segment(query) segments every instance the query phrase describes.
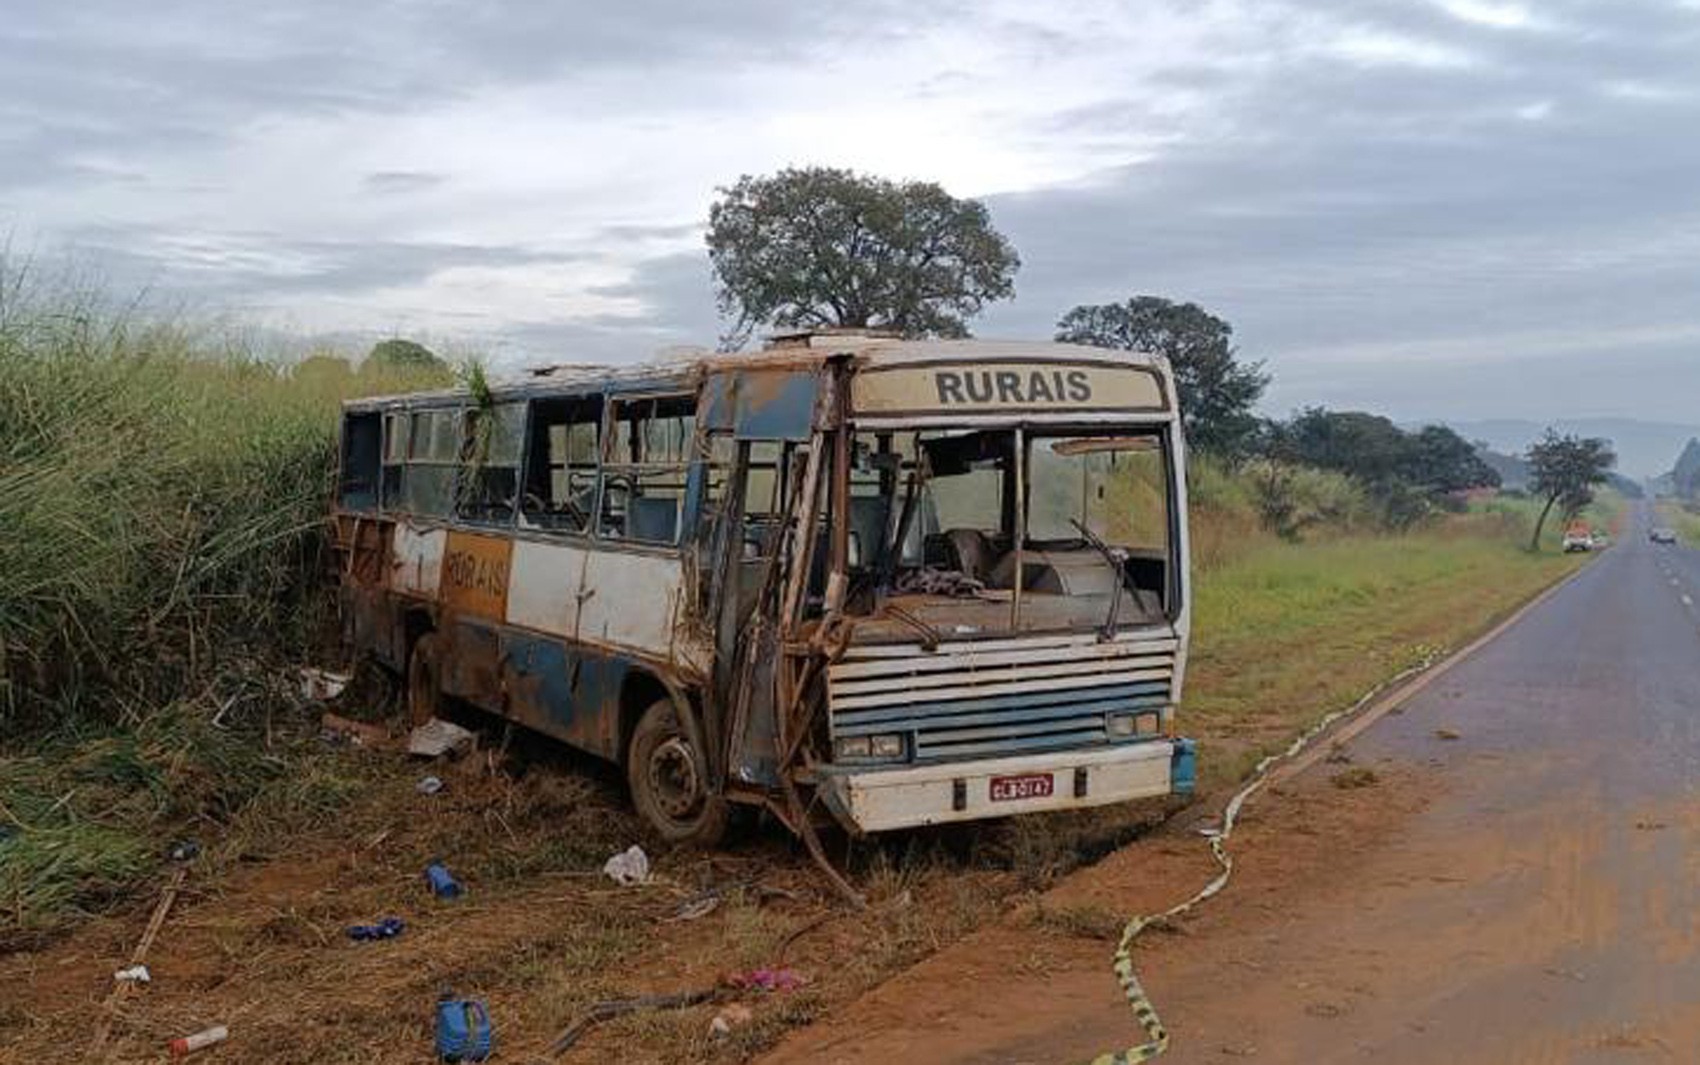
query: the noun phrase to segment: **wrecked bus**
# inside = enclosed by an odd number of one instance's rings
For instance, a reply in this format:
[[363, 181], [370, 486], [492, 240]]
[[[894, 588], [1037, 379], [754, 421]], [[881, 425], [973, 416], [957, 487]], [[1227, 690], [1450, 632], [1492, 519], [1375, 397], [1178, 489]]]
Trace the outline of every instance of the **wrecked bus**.
[[344, 632], [350, 647], [402, 675], [408, 714], [423, 723], [451, 696], [622, 765], [638, 812], [666, 839], [713, 842], [735, 804], [765, 805], [798, 832], [821, 810], [855, 833], [1118, 802], [1191, 788], [1193, 746], [1174, 732], [1188, 641], [1188, 564], [1183, 441], [1170, 368], [1152, 356], [1049, 343], [911, 341], [857, 334], [806, 333], [774, 338], [763, 351], [624, 368], [550, 367], [490, 387], [350, 401], [344, 408], [334, 523]]

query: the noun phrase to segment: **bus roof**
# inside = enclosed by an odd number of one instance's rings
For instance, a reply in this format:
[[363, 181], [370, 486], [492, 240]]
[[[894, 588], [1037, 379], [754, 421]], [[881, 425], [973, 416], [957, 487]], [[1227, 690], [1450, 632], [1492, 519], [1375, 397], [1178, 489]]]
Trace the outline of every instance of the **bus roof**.
[[[682, 348], [660, 359], [627, 365], [570, 363], [528, 367], [490, 380], [490, 390], [497, 398], [604, 393], [642, 393], [691, 389], [709, 374], [747, 370], [817, 367], [835, 358], [849, 357], [855, 369], [941, 363], [977, 363], [1058, 361], [1145, 368], [1165, 372], [1168, 364], [1160, 355], [1044, 341], [966, 340], [910, 340], [855, 331], [823, 331], [779, 334], [757, 351], [728, 353]], [[353, 410], [371, 410], [462, 399], [469, 395], [465, 387], [369, 397], [347, 401], [344, 406]]]

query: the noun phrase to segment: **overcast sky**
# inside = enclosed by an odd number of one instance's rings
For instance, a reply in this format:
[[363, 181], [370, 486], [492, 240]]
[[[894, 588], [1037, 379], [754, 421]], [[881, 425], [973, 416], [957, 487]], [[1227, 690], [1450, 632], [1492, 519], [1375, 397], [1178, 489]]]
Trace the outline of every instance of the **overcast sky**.
[[1375, 409], [1403, 419], [1623, 415], [1700, 422], [1700, 0], [1253, 0], [1093, 3], [625, 0], [621, 3], [279, 0], [265, 5], [150, 0], [8, 0], [0, 26], [0, 226], [17, 254], [72, 259], [116, 284], [300, 333], [407, 334], [512, 360], [642, 359], [664, 344], [712, 343], [718, 333], [701, 230], [715, 187], [789, 164], [831, 164], [940, 182], [957, 195], [982, 197], [1024, 258], [1015, 298], [978, 322], [981, 335], [1044, 336], [1068, 306], [1149, 292], [1198, 302], [1233, 322], [1244, 354], [1265, 360], [1276, 378], [1265, 407], [1278, 414], [1307, 403]]

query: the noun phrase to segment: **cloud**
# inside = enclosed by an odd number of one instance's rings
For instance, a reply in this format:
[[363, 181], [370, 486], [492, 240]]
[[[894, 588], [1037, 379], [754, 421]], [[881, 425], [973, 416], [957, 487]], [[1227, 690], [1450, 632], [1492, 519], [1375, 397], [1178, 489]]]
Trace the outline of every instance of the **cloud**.
[[705, 6], [670, 0], [354, 5], [311, 0], [259, 9], [170, 0], [147, 6], [19, 0], [0, 24], [0, 229], [96, 263], [113, 278], [306, 331], [427, 331], [495, 352], [502, 359], [637, 358], [661, 345], [712, 342], [719, 331], [702, 243], [703, 220], [715, 187], [788, 164], [824, 163], [944, 182], [954, 193], [983, 197], [1024, 257], [1016, 301], [988, 312], [979, 332], [1044, 335], [1067, 306], [1149, 292], [1197, 300], [1231, 319], [1242, 347], [1276, 373], [1272, 409], [1325, 399], [1425, 418], [1472, 406], [1474, 415], [1685, 407], [1696, 385], [1693, 287], [1700, 248], [1691, 176], [1700, 170], [1699, 9], [1675, 2], [1456, 0], [1071, 0], [1042, 9], [1014, 0], [936, 3], [746, 0]]
[[405, 194], [438, 188], [447, 182], [447, 177], [442, 174], [419, 171], [398, 170], [394, 171], [378, 171], [367, 174], [362, 180], [362, 187], [367, 191], [378, 194]]

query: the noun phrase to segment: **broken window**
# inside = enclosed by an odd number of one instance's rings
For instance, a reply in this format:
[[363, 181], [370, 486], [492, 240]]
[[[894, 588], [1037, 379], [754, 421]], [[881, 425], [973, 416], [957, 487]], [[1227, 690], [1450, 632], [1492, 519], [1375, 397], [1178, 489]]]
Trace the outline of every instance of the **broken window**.
[[381, 490], [382, 505], [387, 508], [397, 509], [402, 507], [402, 477], [408, 450], [409, 430], [409, 420], [406, 412], [390, 412], [383, 416], [384, 429]]
[[339, 489], [338, 493], [340, 505], [350, 509], [369, 509], [378, 506], [381, 457], [381, 416], [376, 413], [351, 413], [346, 415], [343, 426]]
[[521, 519], [527, 527], [573, 533], [589, 533], [595, 502], [599, 464], [602, 401], [598, 396], [533, 401]]
[[456, 512], [459, 517], [474, 522], [505, 525], [511, 521], [515, 512], [525, 415], [524, 403], [504, 403], [467, 412]]
[[602, 473], [598, 536], [655, 544], [676, 545], [682, 528], [687, 477], [695, 446], [695, 397], [668, 397], [617, 401], [610, 424], [612, 435]]
[[412, 410], [408, 415], [406, 462], [401, 474], [400, 499], [402, 509], [421, 516], [448, 517], [453, 514], [457, 466], [460, 450], [461, 411], [453, 409]]

